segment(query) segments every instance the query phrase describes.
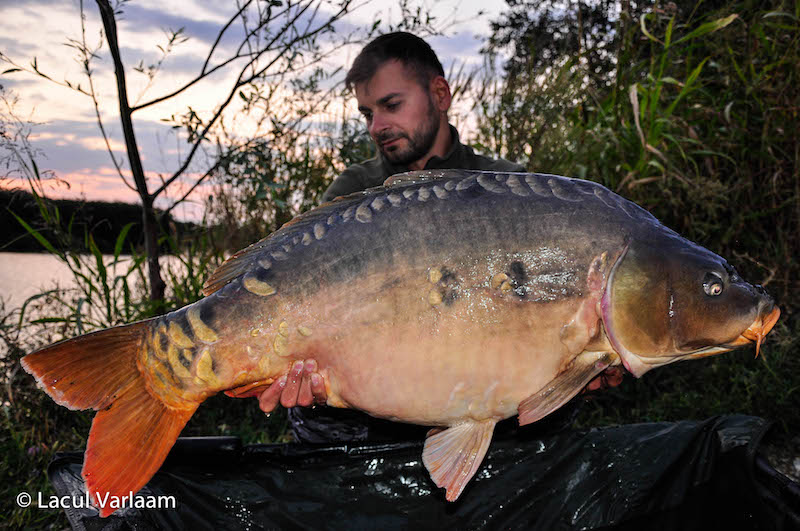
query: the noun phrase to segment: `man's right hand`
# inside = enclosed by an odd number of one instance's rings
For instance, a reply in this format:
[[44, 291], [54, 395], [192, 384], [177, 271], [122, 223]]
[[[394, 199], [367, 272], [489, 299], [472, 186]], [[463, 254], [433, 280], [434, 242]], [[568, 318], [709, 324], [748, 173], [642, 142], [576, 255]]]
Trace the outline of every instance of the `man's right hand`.
[[288, 374], [280, 378], [267, 388], [259, 397], [259, 407], [267, 414], [271, 413], [279, 403], [286, 408], [297, 406], [310, 406], [316, 403], [324, 404], [327, 400], [327, 395], [323, 377], [318, 371], [318, 366], [314, 359], [295, 361]]

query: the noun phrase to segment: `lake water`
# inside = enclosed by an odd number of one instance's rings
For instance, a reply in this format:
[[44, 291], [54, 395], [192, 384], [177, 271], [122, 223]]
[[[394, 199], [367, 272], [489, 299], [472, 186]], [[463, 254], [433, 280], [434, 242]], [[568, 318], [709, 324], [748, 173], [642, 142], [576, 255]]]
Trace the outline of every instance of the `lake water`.
[[[62, 262], [48, 253], [22, 253], [0, 252], [0, 297], [5, 303], [5, 310], [9, 310], [20, 306], [30, 297], [43, 291], [56, 288], [69, 288], [75, 285], [72, 273], [68, 267]], [[161, 260], [162, 266], [168, 265], [174, 269], [182, 270], [183, 266], [178, 258], [171, 256], [162, 256]], [[130, 256], [120, 256], [120, 263], [112, 270], [121, 274], [125, 272], [130, 260]], [[104, 263], [109, 264], [113, 259], [113, 255], [104, 255]], [[110, 277], [115, 273], [109, 271]]]
[[73, 280], [69, 268], [56, 258], [46, 253], [18, 253], [0, 252], [0, 297], [4, 300], [7, 310], [22, 305], [26, 299], [44, 290], [58, 287], [66, 287], [73, 286]]

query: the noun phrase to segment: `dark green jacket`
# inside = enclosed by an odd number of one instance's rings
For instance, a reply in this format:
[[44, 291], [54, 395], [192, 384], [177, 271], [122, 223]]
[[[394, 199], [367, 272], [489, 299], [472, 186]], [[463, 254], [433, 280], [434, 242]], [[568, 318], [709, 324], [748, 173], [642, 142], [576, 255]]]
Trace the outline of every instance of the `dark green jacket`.
[[[336, 178], [323, 195], [323, 201], [328, 201], [334, 198], [373, 187], [382, 185], [385, 180], [392, 175], [409, 171], [407, 167], [392, 165], [379, 154], [376, 157], [349, 167]], [[492, 159], [475, 153], [471, 147], [461, 143], [456, 129], [451, 124], [450, 129], [453, 141], [450, 150], [442, 157], [434, 156], [425, 164], [425, 169], [467, 169], [506, 172], [525, 172], [525, 167], [502, 159]]]

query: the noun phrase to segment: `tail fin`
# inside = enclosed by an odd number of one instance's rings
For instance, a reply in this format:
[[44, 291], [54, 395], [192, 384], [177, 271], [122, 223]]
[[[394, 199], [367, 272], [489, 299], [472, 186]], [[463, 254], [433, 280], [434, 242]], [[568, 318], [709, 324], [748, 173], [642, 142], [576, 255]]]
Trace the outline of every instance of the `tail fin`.
[[148, 482], [162, 464], [181, 431], [199, 404], [180, 409], [169, 407], [149, 392], [136, 360], [150, 322], [145, 321], [100, 331], [57, 343], [24, 357], [21, 362], [26, 371], [35, 377], [40, 387], [59, 404], [72, 409], [94, 409], [100, 411], [94, 418], [87, 445], [82, 473], [88, 492], [104, 517], [113, 513], [122, 497], [136, 492]]

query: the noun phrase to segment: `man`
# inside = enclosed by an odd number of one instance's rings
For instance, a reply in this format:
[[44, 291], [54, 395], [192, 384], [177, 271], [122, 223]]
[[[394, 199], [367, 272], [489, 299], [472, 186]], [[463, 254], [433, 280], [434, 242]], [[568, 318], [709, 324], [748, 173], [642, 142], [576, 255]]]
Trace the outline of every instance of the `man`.
[[472, 148], [461, 144], [456, 129], [449, 124], [447, 115], [452, 97], [442, 66], [434, 52], [426, 42], [410, 33], [398, 32], [379, 37], [366, 46], [355, 60], [345, 79], [346, 86], [355, 92], [359, 111], [364, 116], [370, 135], [378, 149], [378, 155], [370, 160], [349, 167], [333, 182], [323, 196], [325, 200], [380, 185], [391, 175], [413, 170], [458, 168], [507, 172], [525, 172], [524, 166], [500, 159], [496, 160], [475, 154]]
[[[360, 113], [364, 116], [370, 135], [379, 150], [376, 157], [350, 167], [334, 180], [323, 196], [324, 201], [379, 185], [392, 175], [408, 171], [428, 169], [469, 169], [505, 172], [525, 172], [524, 166], [501, 159], [493, 159], [475, 154], [472, 148], [461, 143], [456, 129], [449, 124], [447, 115], [452, 97], [441, 63], [429, 45], [420, 38], [403, 31], [380, 36], [368, 44], [356, 58], [345, 80], [347, 88], [354, 91]], [[296, 408], [289, 413], [295, 436], [307, 442], [324, 442], [382, 437], [392, 439], [394, 434], [424, 436], [424, 431], [397, 427], [394, 423], [372, 419], [361, 413], [338, 410], [322, 413], [308, 413]], [[259, 397], [260, 407], [266, 412], [272, 411], [279, 402], [286, 407], [324, 402], [326, 398], [324, 383], [314, 360], [296, 361], [288, 376], [280, 379]], [[618, 384], [616, 376], [609, 382], [598, 380], [589, 386], [598, 389], [603, 383]]]

